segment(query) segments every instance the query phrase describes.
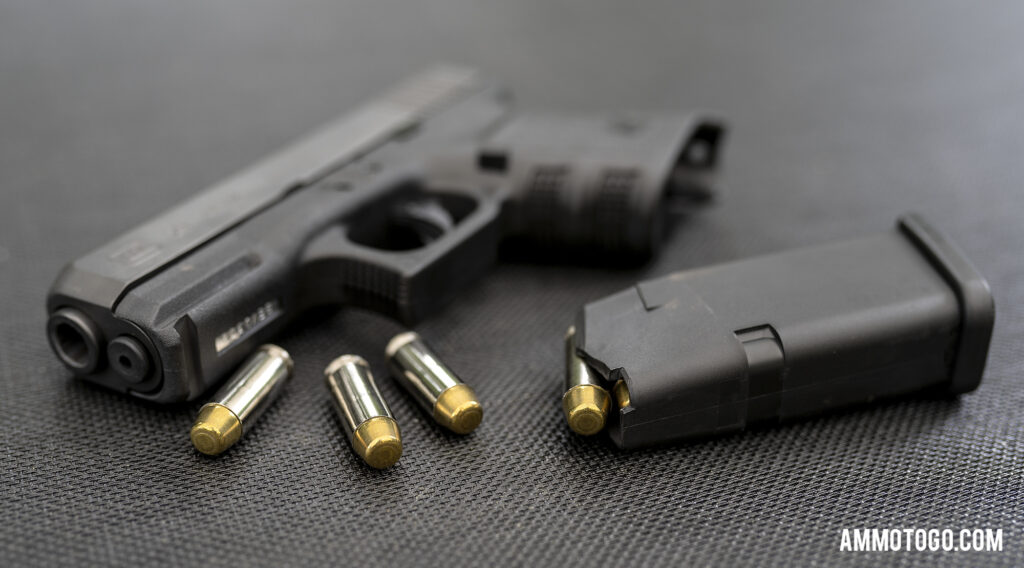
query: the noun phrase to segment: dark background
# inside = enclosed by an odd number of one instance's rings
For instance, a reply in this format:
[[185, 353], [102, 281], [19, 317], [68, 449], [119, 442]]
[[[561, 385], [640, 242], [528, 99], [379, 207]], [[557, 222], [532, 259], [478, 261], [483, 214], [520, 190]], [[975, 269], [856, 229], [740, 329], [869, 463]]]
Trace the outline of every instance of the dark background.
[[[1024, 369], [1024, 224], [1024, 12], [1018, 2], [847, 2], [828, 8], [813, 2], [478, 2], [83, 1], [2, 1], [0, 21], [0, 564], [432, 564], [707, 564], [963, 563], [1024, 564], [1022, 373]], [[483, 427], [466, 439], [444, 434], [384, 377], [382, 347], [399, 326], [367, 313], [345, 309], [280, 339], [297, 361], [297, 374], [275, 406], [243, 441], [219, 460], [201, 457], [186, 435], [199, 404], [162, 409], [74, 381], [50, 352], [44, 337], [44, 295], [62, 265], [437, 60], [476, 65], [514, 87], [521, 107], [573, 110], [712, 108], [731, 123], [720, 199], [676, 230], [663, 256], [640, 271], [503, 263], [435, 318], [417, 327], [445, 360], [476, 388], [487, 409]], [[906, 210], [918, 210], [964, 249], [993, 286], [998, 315], [987, 370], [979, 391], [955, 400], [902, 401], [711, 441], [626, 453], [604, 440], [571, 436], [561, 417], [562, 335], [577, 307], [649, 275], [887, 229]], [[368, 357], [404, 431], [406, 451], [398, 467], [371, 472], [351, 453], [330, 407], [320, 371], [331, 358], [349, 351]], [[1001, 553], [838, 553], [842, 528], [1001, 528], [1006, 550]]]

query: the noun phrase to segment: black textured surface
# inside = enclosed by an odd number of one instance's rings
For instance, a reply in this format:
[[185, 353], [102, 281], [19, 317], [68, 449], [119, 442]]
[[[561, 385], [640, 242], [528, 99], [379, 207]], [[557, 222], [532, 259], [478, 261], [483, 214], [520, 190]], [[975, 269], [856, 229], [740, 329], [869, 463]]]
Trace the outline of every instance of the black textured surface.
[[[851, 2], [829, 8], [801, 2], [759, 3], [494, 2], [489, 8], [473, 1], [385, 2], [136, 2], [0, 2], [0, 380], [0, 565], [164, 563], [186, 565], [423, 564], [776, 564], [896, 563], [906, 565], [1024, 563], [1022, 507], [1024, 290], [1024, 189], [1024, 12], [1017, 3]], [[404, 430], [406, 451], [398, 467], [382, 473], [365, 468], [346, 446], [319, 376], [324, 364], [341, 352], [362, 353], [383, 376], [382, 347], [399, 326], [369, 314], [340, 310], [280, 339], [297, 361], [297, 375], [277, 404], [239, 445], [218, 460], [193, 452], [186, 434], [197, 407], [158, 408], [73, 381], [51, 354], [44, 339], [44, 294], [60, 266], [422, 67], [439, 59], [475, 64], [509, 81], [524, 107], [559, 109], [711, 107], [722, 111], [734, 126], [726, 151], [725, 188], [720, 200], [676, 230], [663, 257], [641, 271], [611, 272], [593, 268], [504, 264], [419, 330], [446, 361], [476, 388], [487, 409], [481, 430], [465, 439], [443, 434], [388, 380], [379, 381]], [[920, 211], [959, 244], [993, 284], [998, 320], [981, 389], [958, 400], [904, 401], [711, 441], [632, 453], [570, 435], [560, 416], [561, 336], [577, 307], [639, 278], [788, 247], [884, 230], [908, 208]], [[1003, 528], [1004, 553], [838, 553], [840, 529], [863, 527], [976, 528]]]

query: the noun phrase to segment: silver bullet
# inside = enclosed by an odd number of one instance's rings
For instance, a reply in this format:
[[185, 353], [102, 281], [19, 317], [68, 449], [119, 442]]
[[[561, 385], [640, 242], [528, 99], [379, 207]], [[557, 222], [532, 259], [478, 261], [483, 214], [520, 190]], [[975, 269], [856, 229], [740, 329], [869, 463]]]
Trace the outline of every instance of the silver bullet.
[[397, 423], [375, 384], [368, 363], [357, 355], [342, 355], [331, 362], [324, 371], [327, 386], [330, 391], [347, 436], [355, 452], [371, 467], [382, 469], [395, 465], [402, 453], [401, 435]]
[[285, 350], [275, 345], [267, 344], [260, 347], [236, 372], [216, 394], [212, 401], [203, 406], [190, 432], [191, 441], [197, 450], [208, 455], [219, 455], [237, 442], [244, 433], [248, 431], [279, 393], [281, 388], [292, 373], [293, 361]]
[[422, 407], [431, 414], [435, 421], [457, 434], [468, 434], [478, 427], [483, 417], [483, 409], [472, 388], [459, 379], [425, 344], [416, 332], [405, 332], [394, 337], [387, 346], [385, 352], [393, 375], [404, 389], [411, 394]]

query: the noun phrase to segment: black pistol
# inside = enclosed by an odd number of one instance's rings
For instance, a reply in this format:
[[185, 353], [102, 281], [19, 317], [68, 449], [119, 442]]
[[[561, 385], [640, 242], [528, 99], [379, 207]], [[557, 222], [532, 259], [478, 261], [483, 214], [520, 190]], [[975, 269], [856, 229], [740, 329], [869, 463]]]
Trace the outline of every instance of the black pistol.
[[332, 304], [365, 306], [410, 325], [451, 299], [493, 263], [502, 243], [529, 251], [578, 250], [600, 259], [649, 257], [657, 250], [670, 199], [706, 196], [718, 156], [724, 126], [715, 118], [683, 113], [638, 114], [614, 117], [513, 114], [507, 92], [468, 69], [442, 66], [420, 76], [65, 266], [49, 292], [47, 334], [55, 354], [75, 375], [110, 388], [161, 403], [190, 400], [206, 392], [299, 313], [313, 306]]

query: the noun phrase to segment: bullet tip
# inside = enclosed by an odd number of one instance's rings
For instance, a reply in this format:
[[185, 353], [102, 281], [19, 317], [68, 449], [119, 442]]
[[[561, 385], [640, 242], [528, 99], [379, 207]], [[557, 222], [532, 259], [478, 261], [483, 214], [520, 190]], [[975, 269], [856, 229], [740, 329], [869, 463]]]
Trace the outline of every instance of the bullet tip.
[[581, 435], [592, 435], [598, 433], [603, 429], [606, 417], [597, 406], [591, 405], [580, 405], [570, 411], [568, 422], [571, 429], [575, 432]]
[[624, 380], [620, 379], [615, 384], [613, 388], [613, 392], [619, 408], [625, 408], [631, 405], [630, 394], [627, 386]]
[[384, 469], [396, 464], [402, 453], [401, 435], [396, 421], [390, 417], [378, 416], [367, 420], [358, 427], [353, 435], [352, 442], [357, 454], [370, 466], [379, 469]]
[[371, 441], [366, 451], [365, 459], [366, 463], [372, 467], [379, 469], [383, 469], [393, 466], [399, 459], [402, 452], [402, 446], [400, 441], [397, 437], [391, 436], [387, 436]]
[[596, 434], [604, 428], [610, 404], [610, 398], [606, 390], [596, 385], [578, 385], [568, 391], [563, 397], [563, 408], [569, 427], [578, 434], [586, 436]]
[[200, 452], [207, 455], [216, 455], [221, 454], [237, 442], [241, 435], [242, 425], [236, 416], [227, 408], [217, 403], [211, 403], [203, 406], [190, 432], [191, 443]]
[[459, 434], [468, 434], [477, 428], [482, 421], [483, 413], [482, 406], [476, 401], [471, 401], [462, 405], [456, 409], [452, 416], [451, 430]]
[[472, 388], [465, 384], [458, 384], [447, 389], [439, 396], [434, 408], [434, 416], [435, 420], [450, 430], [458, 434], [468, 434], [475, 430], [481, 422], [483, 417], [483, 409]]

